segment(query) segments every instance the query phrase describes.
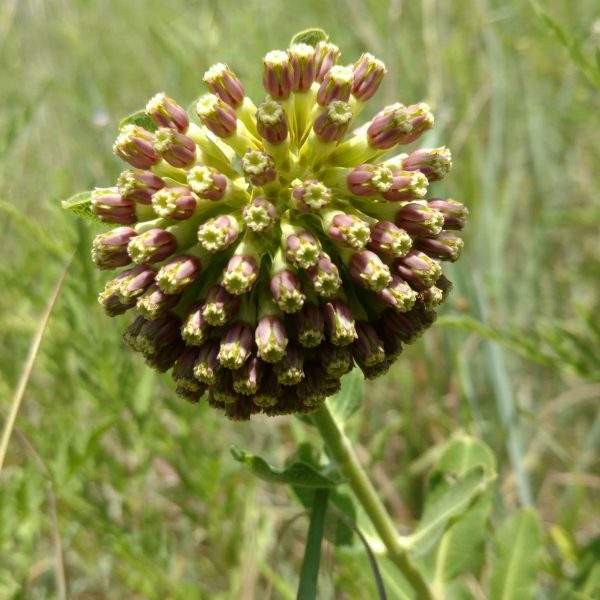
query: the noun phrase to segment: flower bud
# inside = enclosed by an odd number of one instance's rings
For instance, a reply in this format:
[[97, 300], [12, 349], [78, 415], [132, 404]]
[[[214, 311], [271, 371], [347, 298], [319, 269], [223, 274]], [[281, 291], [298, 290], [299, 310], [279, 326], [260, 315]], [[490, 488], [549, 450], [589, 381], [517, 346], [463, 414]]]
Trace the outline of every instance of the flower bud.
[[221, 63], [217, 63], [204, 73], [203, 79], [210, 91], [217, 96], [224, 102], [233, 108], [238, 108], [242, 103], [244, 99], [245, 93], [243, 85], [235, 73], [225, 64]]
[[138, 235], [130, 240], [127, 250], [134, 263], [141, 264], [160, 262], [169, 257], [177, 248], [177, 244], [173, 235], [169, 232], [163, 229], [157, 228], [153, 228]]
[[218, 359], [222, 366], [232, 370], [240, 368], [249, 357], [252, 349], [252, 332], [250, 327], [244, 323], [238, 322], [230, 327], [225, 334], [221, 341], [218, 355]]
[[377, 296], [381, 301], [389, 305], [396, 310], [400, 312], [406, 312], [411, 309], [414, 305], [418, 294], [411, 288], [409, 284], [396, 275], [393, 275], [389, 284], [386, 288], [380, 291]]
[[349, 267], [350, 273], [355, 280], [365, 287], [374, 292], [381, 292], [384, 288], [388, 286], [391, 280], [391, 274], [388, 266], [384, 264], [377, 254], [368, 250], [364, 250], [353, 255]]
[[324, 41], [320, 41], [315, 48], [315, 80], [321, 83], [331, 68], [336, 64], [340, 54], [339, 48], [334, 44]]
[[382, 150], [390, 149], [399, 144], [407, 144], [415, 140], [427, 130], [433, 126], [434, 118], [427, 104], [421, 103], [407, 107], [398, 102], [385, 108], [372, 120], [367, 130], [367, 134], [370, 144], [375, 148]]
[[159, 270], [156, 277], [156, 281], [161, 290], [168, 294], [177, 294], [181, 292], [195, 281], [198, 277], [200, 273], [200, 264], [198, 260], [191, 256], [181, 255], [171, 259], [164, 265]]
[[137, 352], [141, 351], [140, 345], [138, 343], [139, 336], [143, 327], [149, 321], [141, 316], [137, 316], [130, 324], [125, 331], [123, 335], [123, 339], [128, 346]]
[[461, 230], [464, 226], [468, 212], [467, 208], [461, 203], [451, 199], [444, 200], [435, 198], [429, 201], [428, 204], [429, 207], [438, 211], [443, 215], [444, 219], [443, 228], [451, 230]]
[[427, 205], [414, 202], [404, 205], [396, 214], [396, 224], [412, 236], [429, 237], [437, 236], [441, 231], [444, 221], [442, 213]]
[[[335, 241], [343, 246], [352, 248], [356, 250], [362, 249], [368, 242], [370, 238], [370, 229], [367, 223], [355, 215], [349, 214], [339, 213], [328, 219], [324, 219], [323, 223], [326, 228], [325, 231]], [[329, 226], [326, 225], [329, 221]]]
[[378, 253], [399, 258], [407, 254], [412, 245], [412, 241], [407, 232], [388, 221], [379, 221], [370, 228], [370, 241], [368, 245], [370, 249]]
[[315, 79], [316, 69], [315, 54], [315, 50], [312, 46], [305, 44], [293, 44], [288, 51], [292, 74], [292, 92], [305, 92], [309, 90]]
[[254, 186], [263, 186], [275, 180], [277, 175], [274, 159], [268, 154], [258, 150], [247, 150], [241, 162], [242, 169], [247, 177]]
[[153, 148], [153, 137], [152, 133], [137, 125], [129, 124], [122, 128], [113, 146], [113, 152], [123, 160], [127, 162], [136, 168], [143, 169], [147, 169], [156, 164], [160, 161], [160, 157]]
[[212, 133], [221, 138], [227, 138], [237, 131], [237, 117], [234, 109], [214, 94], [206, 94], [199, 99], [196, 106], [196, 111], [198, 116], [202, 122]]
[[213, 326], [221, 326], [228, 322], [237, 311], [239, 306], [240, 301], [239, 296], [230, 294], [225, 288], [220, 285], [214, 285], [209, 289], [206, 300], [204, 302], [201, 309], [202, 315], [206, 322]]
[[133, 169], [122, 172], [119, 176], [117, 181], [117, 185], [119, 192], [123, 198], [147, 205], [151, 204], [152, 195], [158, 190], [163, 188], [165, 184], [163, 180], [152, 172], [140, 169]]
[[118, 286], [115, 288], [121, 299], [125, 303], [135, 299], [142, 295], [154, 281], [156, 276], [154, 269], [144, 265], [139, 265], [124, 271], [118, 277]]
[[415, 141], [425, 132], [432, 128], [434, 123], [434, 117], [429, 107], [426, 103], [422, 102], [407, 107], [407, 111], [411, 122], [411, 131], [403, 136], [399, 141], [400, 144], [408, 144]]
[[462, 250], [464, 244], [463, 240], [451, 232], [442, 231], [434, 238], [424, 238], [418, 239], [415, 243], [415, 247], [425, 253], [430, 257], [453, 262], [458, 259]]
[[292, 90], [293, 76], [292, 67], [289, 56], [286, 52], [277, 50], [267, 53], [263, 60], [264, 67], [263, 76], [263, 85], [268, 94], [275, 100], [286, 100], [290, 95]]
[[406, 256], [398, 260], [396, 267], [397, 273], [405, 280], [411, 284], [419, 288], [431, 287], [441, 275], [441, 269], [438, 263], [422, 252], [415, 250], [411, 250]]
[[125, 225], [133, 224], [137, 222], [134, 202], [130, 199], [124, 198], [113, 189], [95, 189], [91, 195], [91, 210], [95, 214], [104, 222]]
[[252, 400], [258, 407], [265, 408], [276, 406], [282, 393], [281, 388], [273, 372], [269, 370], [265, 372], [259, 388], [256, 394], [252, 396]]
[[307, 348], [313, 348], [318, 346], [324, 340], [324, 318], [318, 306], [307, 301], [300, 310], [294, 314], [294, 319], [296, 327], [296, 332], [300, 345]]
[[215, 168], [203, 165], [196, 165], [187, 172], [187, 182], [192, 191], [200, 198], [213, 201], [221, 200], [224, 196], [227, 188], [227, 178], [223, 175]]
[[386, 72], [384, 63], [368, 53], [363, 53], [354, 66], [352, 89], [352, 94], [358, 99], [364, 102], [370, 99], [377, 91]]
[[304, 212], [308, 212], [317, 211], [327, 206], [332, 201], [332, 190], [316, 179], [303, 181], [297, 180], [293, 183], [292, 197], [298, 209]]
[[232, 381], [231, 372], [224, 369], [220, 369], [217, 375], [216, 383], [211, 391], [215, 401], [227, 411], [230, 407], [234, 407], [236, 409], [231, 413], [225, 412], [231, 418], [237, 418], [238, 410], [238, 396], [233, 388]]
[[[135, 346], [134, 349], [139, 350], [147, 358], [157, 354], [162, 349], [172, 350], [174, 344], [179, 343], [179, 323], [176, 317], [169, 314], [152, 321], [145, 319], [133, 341]], [[174, 363], [178, 357], [173, 358]], [[128, 336], [131, 340], [132, 335]]]
[[210, 386], [214, 386], [217, 381], [217, 377], [221, 369], [221, 364], [218, 359], [219, 353], [219, 343], [215, 340], [204, 342], [200, 347], [194, 364], [193, 371], [194, 377], [203, 384]]
[[399, 170], [393, 172], [393, 178], [391, 188], [381, 194], [384, 199], [392, 201], [414, 199], [422, 198], [427, 193], [428, 181], [426, 177], [419, 171], [403, 171]]
[[273, 225], [277, 215], [277, 211], [275, 206], [265, 198], [256, 198], [244, 207], [242, 215], [248, 229], [253, 232], [258, 233], [263, 233], [269, 230]]
[[296, 313], [303, 305], [305, 297], [302, 292], [301, 283], [297, 276], [288, 269], [284, 269], [273, 276], [270, 281], [270, 289], [274, 300], [279, 309], [286, 313]]
[[182, 391], [197, 392], [204, 390], [204, 386], [195, 379], [193, 371], [195, 362], [198, 355], [198, 348], [187, 347], [180, 356], [173, 370], [172, 376], [177, 385], [180, 390], [179, 394], [189, 399], [186, 394], [181, 394]]
[[164, 127], [157, 130], [154, 135], [153, 146], [154, 150], [168, 163], [174, 167], [179, 168], [187, 168], [191, 166], [195, 163], [196, 151], [196, 147], [195, 143], [192, 139], [176, 130]]
[[209, 324], [203, 313], [202, 305], [198, 304], [194, 304], [190, 308], [183, 322], [181, 330], [181, 336], [188, 346], [199, 346], [206, 340], [209, 328]]
[[319, 357], [325, 371], [330, 376], [338, 378], [351, 371], [354, 365], [354, 359], [351, 351], [346, 345], [345, 347], [335, 346], [325, 342], [320, 348]]
[[317, 101], [320, 106], [325, 106], [329, 104], [333, 101], [341, 101], [345, 103], [349, 101], [354, 74], [353, 68], [348, 66], [334, 66], [329, 69], [325, 75], [317, 93]]
[[259, 386], [264, 370], [264, 366], [261, 360], [257, 356], [253, 356], [247, 360], [241, 368], [233, 372], [233, 388], [237, 393], [245, 395], [253, 395], [258, 392]]
[[156, 214], [162, 218], [176, 220], [185, 220], [189, 218], [193, 215], [197, 205], [197, 199], [190, 189], [182, 186], [169, 188], [165, 187], [155, 193], [152, 197], [152, 206]]
[[286, 350], [285, 354], [281, 360], [274, 365], [274, 371], [277, 377], [277, 381], [282, 385], [289, 386], [297, 385], [304, 377], [303, 364], [304, 358], [302, 353], [296, 345], [289, 345]]
[[273, 145], [278, 145], [284, 142], [288, 136], [288, 122], [286, 113], [281, 103], [270, 99], [267, 99], [259, 105], [256, 114], [257, 129], [260, 136], [269, 143]]
[[366, 163], [355, 168], [347, 177], [347, 183], [350, 190], [355, 196], [377, 196], [391, 190], [394, 180], [394, 175], [391, 169], [383, 165], [379, 165]]
[[230, 260], [223, 275], [222, 283], [226, 290], [231, 293], [237, 295], [245, 294], [252, 288], [258, 276], [259, 269], [259, 265], [255, 259], [251, 256], [239, 255], [234, 255]]
[[355, 321], [351, 310], [349, 306], [340, 300], [333, 300], [325, 305], [324, 311], [325, 315], [325, 322], [327, 334], [331, 343], [336, 346], [345, 346], [351, 344], [357, 336], [355, 326]]
[[279, 317], [273, 316], [265, 316], [259, 322], [255, 332], [255, 342], [258, 349], [258, 356], [266, 362], [271, 363], [275, 363], [282, 359], [288, 342], [285, 332], [285, 328], [283, 322]]
[[357, 363], [361, 366], [371, 367], [381, 363], [385, 360], [386, 356], [382, 340], [379, 337], [374, 327], [369, 322], [359, 322], [356, 324], [357, 338], [353, 343], [351, 348]]
[[333, 296], [337, 293], [342, 283], [338, 268], [331, 260], [328, 255], [322, 254], [319, 258], [316, 265], [307, 270], [307, 274], [315, 290], [319, 296], [326, 298]]
[[135, 300], [130, 300], [124, 301], [118, 292], [118, 287], [114, 280], [107, 283], [103, 291], [98, 296], [98, 302], [102, 307], [108, 316], [112, 317], [120, 315], [124, 313], [135, 305]]
[[146, 106], [146, 113], [152, 120], [158, 128], [171, 128], [185, 134], [189, 126], [189, 118], [185, 110], [164, 93], [159, 93], [150, 99]]
[[223, 215], [209, 219], [199, 226], [198, 231], [198, 240], [201, 246], [207, 251], [213, 253], [221, 252], [234, 243], [238, 236], [240, 229], [238, 221], [234, 217]]
[[166, 295], [156, 284], [152, 284], [138, 300], [136, 306], [141, 315], [150, 320], [154, 320], [166, 314], [172, 308], [177, 305], [180, 299], [180, 295]]
[[316, 119], [314, 123], [313, 130], [319, 139], [324, 143], [340, 141], [346, 133], [352, 120], [353, 115], [348, 102], [335, 100], [326, 106]]
[[321, 248], [319, 243], [314, 235], [306, 230], [291, 234], [287, 237], [284, 244], [287, 259], [298, 268], [307, 269], [316, 264], [321, 253]]
[[185, 347], [181, 340], [177, 340], [168, 346], [159, 347], [154, 353], [145, 356], [146, 364], [159, 372], [163, 373], [171, 369], [181, 355]]
[[402, 161], [402, 169], [406, 171], [413, 171], [417, 170], [424, 174], [430, 182], [440, 180], [449, 172], [452, 167], [451, 152], [444, 146], [439, 148], [429, 149], [418, 149], [414, 151]]
[[135, 230], [129, 227], [119, 227], [95, 237], [92, 246], [92, 259], [95, 265], [101, 269], [113, 269], [130, 264], [131, 260], [127, 252], [127, 245], [132, 238], [136, 236]]

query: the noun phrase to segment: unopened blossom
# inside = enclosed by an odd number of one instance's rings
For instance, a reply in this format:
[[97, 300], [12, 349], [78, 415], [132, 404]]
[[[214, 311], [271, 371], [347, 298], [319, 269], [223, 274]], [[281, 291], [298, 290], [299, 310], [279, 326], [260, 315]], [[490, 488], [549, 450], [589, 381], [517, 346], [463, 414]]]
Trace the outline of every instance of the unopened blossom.
[[202, 77], [207, 89], [195, 102], [192, 119], [176, 100], [161, 91], [146, 103], [146, 118], [122, 126], [112, 151], [127, 164], [116, 183], [93, 191], [89, 207], [99, 219], [112, 227], [92, 241], [92, 259], [100, 270], [118, 270], [99, 294], [99, 302], [109, 316], [134, 313], [123, 339], [155, 369], [171, 372], [177, 394], [193, 403], [203, 398], [233, 419], [247, 419], [253, 414], [277, 415], [312, 411], [340, 388], [340, 378], [356, 366], [369, 378], [379, 377], [399, 358], [404, 345], [413, 341], [433, 322], [452, 285], [442, 273], [441, 262], [458, 260], [463, 244], [458, 234], [465, 224], [468, 209], [456, 200], [430, 196], [429, 187], [447, 175], [453, 163], [447, 147], [408, 148], [434, 125], [434, 116], [426, 103], [394, 103], [371, 110], [372, 120], [358, 122], [361, 112], [385, 81], [386, 69], [382, 61], [366, 52], [349, 66], [340, 63], [340, 48], [324, 40], [314, 46], [300, 44], [265, 54], [262, 71], [263, 96], [255, 103], [246, 95], [245, 86], [230, 66], [217, 62]]

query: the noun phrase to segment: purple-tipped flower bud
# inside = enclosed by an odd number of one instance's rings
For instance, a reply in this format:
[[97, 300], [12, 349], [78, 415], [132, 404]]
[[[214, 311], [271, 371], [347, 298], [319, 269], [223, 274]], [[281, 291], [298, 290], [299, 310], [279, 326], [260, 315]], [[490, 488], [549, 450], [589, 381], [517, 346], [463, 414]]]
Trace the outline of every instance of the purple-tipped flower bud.
[[359, 250], [365, 247], [370, 238], [370, 229], [368, 224], [356, 215], [339, 213], [330, 220], [330, 224], [325, 231], [330, 237], [343, 246]]
[[257, 129], [260, 136], [269, 143], [273, 145], [277, 145], [282, 143], [288, 138], [288, 122], [286, 113], [281, 103], [270, 99], [267, 99], [259, 105], [256, 114]]
[[292, 92], [305, 92], [309, 90], [315, 79], [316, 69], [315, 50], [312, 46], [305, 44], [293, 44], [288, 51], [292, 72]]
[[297, 234], [292, 234], [287, 237], [284, 245], [286, 252], [286, 256], [290, 262], [298, 268], [307, 269], [316, 264], [321, 253], [321, 248], [319, 243], [314, 235], [307, 231], [302, 231]]
[[182, 133], [186, 132], [189, 126], [189, 118], [185, 110], [164, 93], [159, 93], [150, 99], [146, 106], [146, 112], [158, 128], [169, 128], [174, 129]]
[[263, 76], [263, 85], [268, 94], [275, 100], [286, 100], [290, 95], [292, 90], [293, 74], [289, 55], [283, 51], [275, 50], [266, 54], [263, 60], [264, 67]]
[[275, 206], [265, 198], [256, 198], [244, 207], [242, 215], [248, 229], [253, 232], [258, 233], [263, 233], [269, 230], [273, 225], [277, 216], [277, 211]]
[[407, 108], [408, 115], [411, 122], [411, 132], [401, 137], [399, 141], [400, 144], [408, 144], [415, 141], [424, 133], [433, 127], [434, 121], [434, 116], [431, 111], [429, 106], [423, 102], [408, 106]]
[[190, 138], [174, 129], [164, 127], [157, 130], [154, 135], [153, 146], [154, 150], [168, 163], [174, 167], [179, 168], [187, 168], [195, 164], [196, 148], [195, 142]]
[[366, 163], [357, 167], [347, 176], [347, 183], [350, 190], [355, 196], [377, 196], [391, 190], [394, 182], [394, 175], [391, 169], [383, 165], [370, 164]]
[[167, 263], [161, 267], [156, 276], [156, 281], [159, 287], [167, 294], [176, 294], [180, 293], [197, 279], [200, 273], [200, 264], [198, 260], [191, 256], [181, 255], [172, 259]]
[[165, 187], [155, 193], [152, 197], [152, 206], [156, 214], [162, 218], [176, 220], [185, 220], [189, 218], [193, 215], [197, 205], [197, 198], [189, 188], [183, 187]]
[[139, 336], [143, 328], [148, 321], [142, 316], [137, 316], [130, 324], [125, 331], [123, 335], [123, 339], [128, 346], [137, 352], [142, 351], [138, 343]]
[[164, 181], [159, 177], [150, 171], [137, 169], [123, 171], [119, 176], [117, 182], [117, 186], [120, 194], [125, 198], [146, 205], [151, 204], [152, 195], [158, 190], [162, 189], [165, 185]]
[[429, 149], [418, 149], [414, 151], [407, 157], [402, 160], [402, 169], [406, 171], [412, 171], [417, 170], [427, 177], [430, 182], [440, 180], [449, 172], [452, 167], [451, 152], [444, 146], [439, 148]]
[[274, 316], [265, 316], [260, 320], [255, 332], [255, 342], [258, 349], [258, 354], [265, 362], [272, 363], [278, 362], [284, 355], [288, 341], [285, 332], [284, 324], [281, 318]]
[[320, 106], [325, 106], [329, 104], [333, 101], [341, 101], [345, 103], [349, 100], [351, 92], [354, 73], [353, 68], [349, 66], [333, 66], [325, 75], [317, 93], [317, 101]]
[[364, 102], [370, 99], [377, 91], [386, 72], [384, 63], [369, 53], [364, 53], [354, 65], [354, 71], [352, 87], [352, 94], [358, 99]]
[[223, 274], [222, 283], [226, 290], [231, 293], [237, 295], [245, 294], [252, 288], [258, 276], [259, 266], [254, 258], [250, 256], [238, 255], [234, 255], [230, 260]]
[[156, 274], [152, 268], [144, 265], [139, 265], [124, 271], [117, 277], [118, 283], [116, 290], [123, 302], [127, 302], [137, 298], [142, 295], [155, 280]]
[[319, 356], [326, 373], [333, 377], [339, 378], [351, 371], [354, 365], [354, 360], [351, 350], [347, 347], [336, 346], [326, 343], [321, 346]]
[[277, 273], [271, 278], [270, 285], [270, 289], [274, 300], [279, 309], [286, 313], [295, 313], [302, 307], [305, 297], [302, 290], [300, 281], [296, 275], [289, 270], [285, 269]]
[[373, 118], [367, 130], [367, 134], [370, 144], [375, 148], [382, 150], [390, 149], [399, 144], [407, 144], [417, 139], [420, 135], [433, 126], [434, 118], [427, 104], [421, 103], [407, 107], [398, 102], [385, 108]]
[[274, 365], [274, 369], [278, 382], [282, 385], [288, 386], [297, 385], [304, 377], [303, 365], [304, 359], [303, 355], [299, 348], [293, 344], [288, 346], [282, 359]]
[[109, 317], [113, 317], [122, 314], [135, 305], [135, 300], [124, 300], [118, 292], [118, 288], [119, 278], [107, 282], [103, 291], [98, 296], [98, 302]]
[[308, 301], [294, 316], [296, 331], [299, 343], [304, 347], [309, 348], [317, 347], [324, 340], [324, 318], [318, 306]]
[[201, 304], [196, 304], [191, 306], [183, 322], [181, 330], [181, 336], [188, 346], [200, 346], [206, 339], [209, 328], [209, 324], [204, 316]]
[[124, 198], [113, 189], [95, 189], [91, 195], [91, 210], [95, 214], [104, 222], [125, 225], [135, 224], [137, 221], [134, 202], [130, 199]]
[[249, 357], [252, 349], [252, 332], [250, 327], [244, 323], [236, 323], [228, 329], [221, 341], [218, 357], [220, 364], [229, 369], [239, 369]]
[[315, 120], [313, 128], [314, 132], [322, 142], [336, 142], [341, 140], [346, 133], [353, 118], [353, 114], [349, 105], [347, 102], [334, 100], [325, 107]]
[[194, 365], [193, 370], [194, 377], [199, 381], [207, 385], [212, 386], [216, 385], [218, 373], [221, 369], [221, 365], [218, 358], [219, 354], [219, 342], [212, 340], [202, 344], [199, 349]]
[[327, 303], [324, 308], [326, 329], [330, 342], [336, 346], [345, 346], [351, 344], [357, 336], [355, 326], [355, 322], [353, 314], [349, 306], [340, 300], [334, 300]]
[[202, 306], [201, 312], [206, 322], [213, 326], [221, 326], [228, 322], [237, 311], [240, 301], [239, 296], [230, 294], [225, 288], [220, 285], [214, 285], [209, 290], [205, 301]]
[[243, 171], [252, 184], [256, 186], [263, 186], [275, 180], [277, 176], [275, 162], [269, 154], [258, 150], [248, 150], [242, 159], [241, 164]]
[[381, 194], [384, 199], [392, 201], [414, 199], [422, 198], [427, 193], [428, 181], [424, 174], [418, 171], [405, 171], [399, 170], [393, 172], [393, 178], [391, 188]]
[[127, 162], [136, 168], [147, 169], [154, 165], [160, 161], [160, 157], [153, 148], [153, 134], [141, 127], [133, 124], [128, 124], [122, 128], [113, 146], [113, 152], [123, 160]]
[[424, 288], [432, 286], [441, 274], [441, 269], [439, 264], [424, 253], [417, 250], [411, 250], [406, 256], [398, 260], [396, 267], [396, 271], [401, 277], [412, 285], [419, 288]]
[[214, 94], [206, 94], [199, 99], [196, 106], [196, 111], [198, 116], [202, 122], [212, 133], [221, 138], [226, 138], [232, 135], [237, 130], [237, 117], [234, 109]]
[[233, 372], [233, 387], [236, 392], [245, 395], [255, 395], [258, 391], [264, 369], [262, 361], [257, 356], [253, 356], [248, 360], [247, 360], [241, 368]]
[[315, 67], [316, 65], [315, 77], [316, 81], [323, 82], [325, 76], [334, 65], [336, 64], [340, 54], [339, 48], [334, 44], [324, 41], [320, 41], [315, 48]]
[[443, 231], [434, 238], [428, 239], [423, 237], [415, 242], [415, 247], [425, 253], [430, 257], [453, 262], [458, 259], [465, 243], [455, 233]]
[[399, 312], [406, 312], [414, 306], [417, 297], [417, 293], [412, 289], [409, 284], [396, 275], [393, 275], [388, 287], [380, 291], [377, 296], [381, 301], [389, 305]]
[[211, 92], [216, 95], [224, 102], [235, 109], [241, 105], [244, 99], [245, 93], [243, 85], [235, 73], [225, 64], [221, 63], [217, 63], [210, 68], [203, 76], [203, 80]]
[[407, 254], [412, 245], [412, 241], [408, 233], [389, 221], [379, 221], [371, 227], [371, 238], [369, 244], [369, 248], [378, 253], [399, 258]]
[[225, 194], [227, 186], [227, 178], [216, 169], [212, 167], [202, 165], [198, 165], [191, 168], [187, 173], [187, 181], [189, 186], [194, 193], [201, 198], [213, 201], [221, 200]]
[[327, 206], [332, 201], [332, 190], [317, 180], [311, 179], [302, 182], [297, 179], [293, 184], [292, 196], [298, 209], [304, 212], [308, 212], [317, 211]]
[[92, 245], [92, 259], [95, 265], [101, 269], [112, 269], [130, 264], [131, 260], [127, 252], [127, 245], [132, 238], [136, 236], [135, 230], [129, 227], [119, 227], [107, 232], [96, 236]]
[[322, 297], [328, 298], [336, 294], [342, 283], [338, 268], [331, 260], [328, 255], [322, 254], [315, 266], [307, 270], [307, 274], [317, 294]]
[[164, 315], [180, 301], [180, 295], [166, 295], [156, 284], [152, 284], [138, 300], [136, 306], [141, 315], [150, 320], [154, 320]]
[[207, 251], [212, 253], [221, 252], [231, 245], [237, 239], [240, 229], [238, 221], [233, 217], [221, 215], [220, 216], [209, 219], [199, 226], [198, 231], [198, 240], [201, 246]]
[[265, 372], [260, 385], [259, 389], [256, 394], [252, 396], [253, 403], [264, 409], [275, 406], [277, 404], [282, 393], [281, 387], [277, 381], [275, 376], [270, 370]]
[[369, 367], [376, 365], [384, 361], [386, 357], [382, 340], [379, 337], [374, 327], [369, 322], [360, 322], [356, 324], [357, 338], [352, 345], [352, 351], [359, 365]]
[[153, 228], [138, 235], [130, 240], [127, 250], [134, 263], [141, 264], [160, 262], [169, 257], [177, 249], [177, 244], [173, 235], [169, 232], [163, 229], [157, 228]]
[[[194, 377], [194, 366], [198, 353], [198, 348], [187, 347], [180, 356], [173, 370], [172, 376], [177, 385], [180, 390], [178, 394], [182, 395], [181, 391], [196, 392], [200, 392], [204, 387]], [[198, 397], [189, 397], [185, 394], [183, 394], [186, 399], [194, 399]]]
[[441, 231], [444, 221], [442, 213], [431, 207], [426, 204], [413, 202], [405, 205], [396, 213], [396, 224], [412, 236], [429, 237], [437, 236]]
[[436, 198], [429, 201], [428, 204], [429, 207], [438, 211], [443, 215], [444, 219], [443, 228], [451, 230], [461, 230], [464, 226], [468, 212], [467, 208], [460, 202], [450, 199], [445, 200]]
[[381, 258], [375, 253], [368, 250], [364, 250], [353, 255], [349, 266], [349, 270], [352, 277], [362, 285], [374, 292], [381, 292], [384, 288], [388, 286], [391, 280], [391, 274], [388, 266], [382, 262]]
[[[159, 350], [164, 348], [169, 349], [176, 343], [180, 342], [179, 331], [179, 321], [173, 315], [169, 314], [153, 321], [145, 320], [140, 330], [135, 339], [136, 348], [147, 358], [157, 354]], [[172, 361], [174, 363], [177, 357]]]

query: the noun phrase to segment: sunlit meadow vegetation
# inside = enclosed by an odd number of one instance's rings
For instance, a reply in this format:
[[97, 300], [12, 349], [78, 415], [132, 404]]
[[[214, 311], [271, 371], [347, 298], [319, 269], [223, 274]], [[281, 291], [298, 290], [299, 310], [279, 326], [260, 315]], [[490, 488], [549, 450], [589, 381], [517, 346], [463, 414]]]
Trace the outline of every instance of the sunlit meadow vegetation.
[[[487, 537], [518, 507], [533, 507], [543, 528], [543, 549], [537, 567], [539, 598], [596, 598], [600, 596], [600, 478], [598, 467], [600, 372], [599, 278], [600, 176], [600, 8], [595, 0], [577, 2], [344, 0], [334, 2], [101, 0], [3, 0], [0, 4], [0, 373], [0, 421], [6, 420], [29, 349], [58, 278], [69, 267], [27, 386], [0, 479], [0, 598], [294, 599], [308, 521], [301, 505], [285, 489], [258, 480], [233, 459], [228, 449], [237, 444], [281, 466], [303, 441], [319, 444], [315, 431], [294, 418], [255, 418], [249, 423], [231, 423], [205, 405], [190, 405], [175, 396], [170, 378], [152, 373], [120, 339], [128, 317], [107, 320], [95, 300], [105, 278], [89, 261], [90, 242], [101, 228], [61, 211], [60, 201], [78, 191], [114, 181], [121, 167], [110, 151], [120, 117], [142, 107], [157, 90], [189, 103], [204, 91], [200, 76], [214, 61], [228, 62], [246, 84], [248, 95], [260, 99], [261, 58], [270, 48], [284, 48], [294, 32], [313, 25], [327, 30], [349, 61], [367, 49], [387, 63], [388, 75], [374, 103], [429, 101], [437, 123], [422, 145], [449, 145], [455, 168], [438, 189], [470, 206], [463, 257], [448, 273], [456, 286], [436, 325], [410, 348], [386, 376], [365, 387], [363, 410], [348, 423], [362, 460], [397, 523], [408, 529], [421, 515], [428, 472], [448, 440], [464, 431], [486, 442], [496, 454], [498, 475]], [[373, 578], [357, 539], [340, 550], [325, 542], [319, 598], [376, 598]], [[506, 539], [488, 544], [455, 597], [483, 599], [488, 566]], [[388, 597], [397, 597], [388, 579]]]

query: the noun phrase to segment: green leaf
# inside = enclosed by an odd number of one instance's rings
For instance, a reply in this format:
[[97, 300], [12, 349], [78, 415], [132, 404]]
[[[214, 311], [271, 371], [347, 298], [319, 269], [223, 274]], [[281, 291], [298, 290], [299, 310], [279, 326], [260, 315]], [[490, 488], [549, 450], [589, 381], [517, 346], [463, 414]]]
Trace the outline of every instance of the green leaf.
[[534, 588], [537, 579], [538, 561], [538, 555], [541, 548], [541, 528], [536, 514], [532, 509], [524, 508], [508, 517], [501, 525], [494, 536], [496, 559], [492, 572], [490, 583], [490, 600], [526, 600], [534, 597]]
[[329, 38], [328, 34], [322, 29], [318, 28], [310, 28], [297, 33], [294, 35], [289, 45], [300, 44], [306, 44], [312, 46], [316, 46], [318, 42], [323, 41], [327, 41]]
[[457, 476], [463, 475], [474, 467], [481, 466], [488, 477], [494, 475], [495, 471], [496, 463], [494, 455], [491, 449], [483, 442], [471, 436], [465, 435], [461, 435], [453, 439], [446, 445], [438, 459], [434, 468], [434, 473], [451, 473]]
[[344, 376], [341, 381], [341, 388], [339, 392], [329, 399], [329, 404], [335, 418], [340, 424], [344, 424], [349, 418], [359, 410], [362, 404], [363, 395], [364, 379], [361, 370], [357, 368]]
[[284, 469], [277, 469], [268, 464], [264, 459], [258, 456], [247, 453], [235, 446], [231, 448], [232, 456], [251, 470], [257, 477], [270, 482], [312, 488], [327, 488], [334, 487], [344, 482], [344, 479], [336, 473], [328, 472], [324, 472], [305, 462], [297, 461], [291, 464]]
[[434, 495], [433, 500], [428, 496], [423, 516], [416, 530], [407, 540], [408, 547], [415, 556], [423, 555], [436, 543], [451, 522], [465, 511], [472, 503], [485, 489], [490, 480], [485, 474], [481, 467], [476, 467], [468, 472], [447, 488], [443, 493]]
[[123, 128], [126, 125], [131, 124], [136, 125], [142, 127], [147, 130], [153, 132], [157, 130], [156, 126], [152, 120], [147, 114], [144, 110], [140, 110], [131, 114], [120, 121], [119, 125], [119, 129]]
[[91, 211], [91, 197], [92, 191], [85, 191], [77, 194], [68, 199], [61, 202], [61, 206], [65, 209], [80, 217], [96, 222], [101, 222], [99, 218]]

